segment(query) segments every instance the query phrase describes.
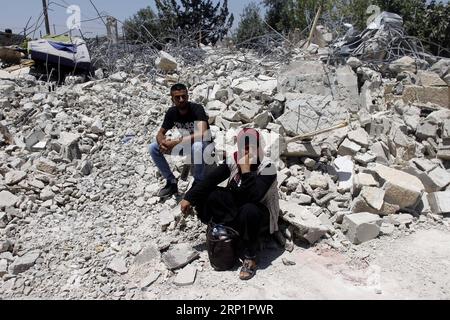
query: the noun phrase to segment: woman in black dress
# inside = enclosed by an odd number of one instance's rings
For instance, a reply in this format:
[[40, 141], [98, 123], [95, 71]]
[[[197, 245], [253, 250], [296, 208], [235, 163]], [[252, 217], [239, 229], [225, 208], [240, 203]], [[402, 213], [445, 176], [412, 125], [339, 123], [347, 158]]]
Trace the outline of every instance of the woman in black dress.
[[[264, 157], [259, 131], [246, 127], [237, 136], [238, 151], [233, 154], [233, 158], [225, 163], [220, 165], [208, 174], [203, 181], [193, 186], [186, 194], [180, 205], [182, 213], [187, 213], [193, 205], [196, 209], [200, 220], [206, 224], [211, 222], [224, 224], [233, 228], [238, 231], [243, 241], [244, 248], [243, 257], [243, 264], [239, 274], [241, 280], [248, 280], [254, 276], [257, 266], [256, 256], [260, 229], [269, 226], [271, 234], [278, 230], [279, 201], [277, 188], [276, 167], [269, 159]], [[228, 178], [228, 183], [226, 189], [216, 186]]]

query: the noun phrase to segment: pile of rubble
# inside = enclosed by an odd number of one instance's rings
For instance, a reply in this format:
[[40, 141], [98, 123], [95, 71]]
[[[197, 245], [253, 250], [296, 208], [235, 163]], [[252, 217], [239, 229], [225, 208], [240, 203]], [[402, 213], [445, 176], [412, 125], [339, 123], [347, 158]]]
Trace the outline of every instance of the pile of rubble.
[[[166, 109], [170, 106], [169, 86], [178, 81], [189, 84], [192, 99], [206, 106], [218, 153], [227, 150], [233, 142], [228, 132], [243, 127], [256, 127], [264, 134], [266, 152], [277, 161], [281, 206], [280, 231], [275, 237], [288, 250], [292, 250], [296, 239], [313, 245], [319, 242], [340, 250], [346, 250], [356, 244], [401, 230], [412, 230], [417, 223], [449, 223], [445, 216], [450, 213], [450, 125], [448, 60], [441, 60], [426, 71], [413, 59], [406, 57], [392, 63], [389, 67], [396, 77], [388, 79], [352, 57], [346, 65], [335, 67], [324, 64], [316, 55], [296, 49], [289, 64], [263, 58], [246, 51], [241, 53], [204, 47], [205, 59], [201, 65], [183, 66], [173, 57], [163, 52], [154, 64], [161, 71], [153, 78], [121, 71], [104, 78], [100, 71], [95, 81], [58, 87], [53, 91], [30, 76], [0, 82], [0, 278], [0, 292], [5, 297], [33, 296], [71, 298], [139, 298], [143, 292], [153, 290], [155, 296], [164, 292], [164, 284], [186, 285], [194, 282], [197, 273], [210, 268], [205, 251], [199, 253], [193, 246], [203, 244], [205, 228], [195, 218], [181, 219], [176, 197], [161, 204], [156, 194], [164, 182], [149, 157], [147, 147], [159, 128]], [[331, 127], [346, 121], [348, 126], [315, 136], [309, 142], [291, 138], [295, 136]], [[181, 176], [183, 162], [181, 156], [169, 159], [177, 178]], [[189, 181], [179, 181], [180, 190], [188, 189]]]

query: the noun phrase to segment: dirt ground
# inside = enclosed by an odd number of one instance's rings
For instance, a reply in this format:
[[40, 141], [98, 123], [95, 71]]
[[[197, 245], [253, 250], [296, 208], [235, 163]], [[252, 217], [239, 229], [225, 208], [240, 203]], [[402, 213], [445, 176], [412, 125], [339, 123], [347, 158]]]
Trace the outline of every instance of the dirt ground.
[[[293, 252], [283, 252], [274, 245], [262, 252], [260, 267], [255, 277], [249, 281], [245, 282], [238, 279], [238, 269], [219, 273], [212, 270], [208, 263], [204, 263], [205, 269], [199, 272], [193, 285], [181, 288], [173, 285], [155, 283], [149, 291], [143, 294], [142, 299], [307, 299], [450, 299], [450, 232], [437, 228], [418, 230], [409, 235], [402, 235], [397, 238], [383, 237], [358, 246], [357, 250], [344, 253], [329, 249], [321, 249], [320, 246], [306, 249], [296, 246]], [[288, 266], [283, 264], [283, 258], [293, 261], [296, 265]], [[207, 254], [204, 249], [201, 253], [201, 259], [207, 260]]]

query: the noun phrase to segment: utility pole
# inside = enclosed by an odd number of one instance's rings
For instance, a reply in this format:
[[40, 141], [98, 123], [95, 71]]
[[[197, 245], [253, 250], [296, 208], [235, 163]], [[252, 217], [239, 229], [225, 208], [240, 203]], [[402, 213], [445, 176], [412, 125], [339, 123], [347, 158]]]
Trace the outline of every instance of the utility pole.
[[48, 11], [47, 0], [42, 0], [44, 16], [45, 18], [45, 23], [46, 31], [47, 35], [50, 35], [50, 26], [48, 16]]

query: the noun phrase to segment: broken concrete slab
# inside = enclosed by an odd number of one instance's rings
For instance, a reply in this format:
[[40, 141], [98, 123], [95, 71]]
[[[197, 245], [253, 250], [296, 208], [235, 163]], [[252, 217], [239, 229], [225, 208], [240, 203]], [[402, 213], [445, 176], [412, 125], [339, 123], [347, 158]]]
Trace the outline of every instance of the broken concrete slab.
[[60, 146], [60, 150], [58, 152], [66, 158], [70, 160], [79, 159], [81, 159], [82, 154], [79, 148], [78, 142], [80, 138], [80, 136], [81, 135], [68, 132], [61, 132], [60, 136], [57, 142]]
[[437, 136], [438, 124], [430, 121], [426, 121], [424, 122], [419, 124], [416, 131], [416, 137], [420, 139], [421, 140], [425, 140], [429, 138], [433, 138]]
[[370, 206], [376, 210], [380, 211], [384, 203], [385, 191], [381, 189], [374, 187], [364, 186], [361, 191], [361, 195], [367, 203]]
[[160, 51], [159, 53], [159, 57], [155, 59], [155, 64], [160, 70], [168, 72], [176, 70], [178, 65], [176, 59], [168, 53], [164, 51]]
[[319, 188], [325, 190], [329, 189], [328, 188], [328, 178], [318, 172], [314, 171], [311, 175], [306, 181], [306, 182], [312, 189], [316, 189]]
[[57, 164], [52, 161], [46, 158], [39, 158], [36, 163], [36, 169], [41, 170], [39, 171], [45, 172], [51, 174], [56, 174], [58, 171]]
[[337, 172], [339, 185], [338, 186], [338, 191], [345, 192], [349, 191], [353, 189], [353, 180], [354, 168], [354, 164], [350, 156], [344, 157], [337, 157], [333, 163], [335, 167]]
[[180, 244], [176, 244], [173, 248], [166, 252], [162, 256], [162, 260], [169, 270], [173, 270], [181, 268], [188, 264], [199, 257], [199, 252], [192, 248], [190, 244], [186, 243], [182, 243]]
[[338, 154], [341, 156], [345, 156], [349, 155], [350, 156], [354, 156], [361, 150], [361, 146], [358, 144], [352, 141], [347, 138], [348, 139], [345, 139], [343, 143], [339, 146], [338, 150]]
[[429, 160], [430, 159], [420, 158], [415, 158], [410, 160], [417, 166], [417, 168], [428, 173], [429, 172], [438, 166], [438, 164]]
[[195, 281], [197, 270], [195, 267], [188, 265], [180, 271], [177, 275], [174, 280], [174, 284], [178, 286], [183, 286], [192, 285]]
[[431, 210], [434, 214], [450, 214], [450, 191], [443, 191], [439, 192], [429, 193], [427, 197]]
[[417, 71], [417, 66], [416, 61], [415, 59], [408, 56], [405, 56], [401, 58], [396, 60], [389, 64], [389, 70], [396, 75], [403, 72], [407, 72], [416, 73]]
[[365, 152], [367, 153], [358, 153], [354, 156], [354, 160], [358, 163], [365, 166], [367, 164], [375, 161], [377, 157], [376, 155], [370, 152]]
[[406, 85], [403, 91], [402, 100], [407, 104], [411, 104], [415, 102], [422, 103], [422, 104], [431, 103], [438, 105], [445, 108], [449, 108], [450, 87], [427, 87], [411, 85]]
[[141, 281], [139, 285], [141, 289], [144, 289], [148, 287], [154, 283], [160, 277], [161, 273], [159, 272], [151, 272], [150, 274], [143, 279]]
[[300, 142], [296, 141], [298, 142], [288, 142], [286, 151], [284, 153], [285, 156], [292, 157], [304, 157], [317, 158], [321, 156], [321, 150], [320, 146], [315, 144], [309, 143], [304, 143]]
[[147, 245], [135, 258], [134, 262], [133, 263], [137, 265], [142, 265], [147, 263], [159, 261], [161, 256], [157, 246], [155, 245]]
[[4, 190], [5, 191], [0, 191], [0, 209], [9, 208], [7, 207], [12, 207], [18, 202], [19, 198], [19, 197], [16, 196], [8, 191]]
[[342, 229], [349, 240], [354, 244], [359, 244], [370, 240], [375, 238], [379, 235], [382, 222], [382, 219], [378, 216], [374, 214], [366, 212], [357, 213], [344, 216], [342, 225]]
[[23, 171], [10, 171], [5, 174], [5, 183], [8, 185], [14, 185], [18, 183], [24, 179], [27, 175], [27, 173]]
[[440, 78], [439, 75], [434, 72], [420, 70], [417, 72], [417, 76], [419, 80], [420, 85], [429, 87], [430, 86], [447, 86], [447, 83]]
[[440, 167], [437, 167], [428, 172], [428, 176], [437, 187], [437, 190], [434, 191], [440, 191], [444, 189], [449, 185], [450, 185], [450, 173], [444, 169]]
[[261, 106], [258, 105], [254, 103], [246, 102], [248, 101], [243, 101], [239, 108], [237, 112], [240, 117], [241, 121], [245, 122], [246, 123], [252, 122], [252, 121], [261, 111]]
[[385, 200], [389, 203], [399, 205], [402, 209], [404, 208], [413, 207], [421, 196], [425, 189], [425, 188], [421, 181], [416, 177], [407, 173], [379, 164], [374, 164], [370, 169], [374, 171], [385, 183], [383, 187], [385, 191]]
[[36, 262], [40, 255], [40, 251], [33, 251], [27, 253], [22, 256], [15, 259], [13, 263], [9, 266], [9, 272], [14, 275], [16, 275], [26, 271], [32, 267]]
[[350, 131], [347, 136], [349, 140], [358, 144], [363, 147], [367, 148], [369, 145], [369, 135], [366, 130], [363, 129], [363, 128], [359, 128], [356, 130]]
[[126, 265], [126, 261], [122, 258], [120, 257], [116, 257], [111, 260], [107, 267], [108, 269], [120, 274], [124, 274], [128, 272], [128, 269]]
[[303, 206], [283, 200], [280, 200], [280, 208], [282, 212], [282, 219], [284, 220], [293, 226], [296, 234], [302, 238], [306, 240], [311, 244], [314, 244], [316, 242], [329, 231], [329, 227], [323, 224], [321, 220], [318, 217], [319, 213], [323, 210], [319, 207], [307, 207]]

